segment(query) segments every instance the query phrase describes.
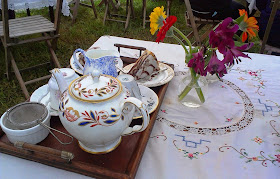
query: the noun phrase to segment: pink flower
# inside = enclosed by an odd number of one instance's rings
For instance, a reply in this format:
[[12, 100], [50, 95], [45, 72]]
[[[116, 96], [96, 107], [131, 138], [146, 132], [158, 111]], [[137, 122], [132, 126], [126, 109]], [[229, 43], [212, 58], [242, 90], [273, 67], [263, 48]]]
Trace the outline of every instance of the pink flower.
[[213, 48], [218, 47], [218, 50], [222, 53], [224, 54], [226, 51], [226, 47], [230, 47], [230, 48], [234, 47], [234, 42], [233, 38], [234, 34], [238, 31], [239, 27], [237, 24], [233, 24], [233, 22], [232, 18], [228, 17], [217, 27], [215, 31], [211, 31], [209, 35], [209, 43]]
[[252, 160], [254, 161], [258, 161], [258, 157], [253, 157]]
[[217, 73], [217, 75], [218, 73], [220, 77], [225, 76], [223, 75], [227, 73], [226, 68], [223, 62], [218, 59], [216, 53], [217, 52], [213, 52], [212, 56], [210, 60], [206, 70], [211, 74], [212, 74], [212, 75]]
[[189, 158], [193, 158], [193, 154], [191, 153], [189, 153], [188, 156]]
[[234, 46], [232, 48], [228, 47], [226, 47], [224, 55], [224, 60], [222, 61], [223, 63], [229, 65], [227, 66], [232, 66], [230, 65], [234, 64], [234, 58], [238, 64], [238, 61], [241, 61], [237, 58], [240, 57], [250, 58], [249, 56], [241, 52], [242, 51], [250, 49], [254, 44], [252, 43], [248, 43], [250, 44], [246, 44], [240, 47]]
[[280, 154], [276, 155], [275, 156], [277, 157], [276, 162], [277, 160], [280, 164]]
[[205, 49], [203, 46], [199, 51], [199, 52], [193, 54], [193, 58], [189, 60], [188, 67], [189, 67], [193, 68], [196, 73], [201, 75], [202, 76], [206, 76], [207, 72], [204, 68], [205, 61], [203, 57]]

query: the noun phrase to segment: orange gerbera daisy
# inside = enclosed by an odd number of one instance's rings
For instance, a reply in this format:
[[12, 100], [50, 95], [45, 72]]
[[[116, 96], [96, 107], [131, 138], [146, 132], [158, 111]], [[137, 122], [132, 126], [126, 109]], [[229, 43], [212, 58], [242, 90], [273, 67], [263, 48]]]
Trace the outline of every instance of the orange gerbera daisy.
[[249, 17], [248, 19], [248, 15], [246, 10], [242, 9], [240, 9], [239, 12], [240, 16], [243, 16], [244, 14], [244, 18], [240, 25], [240, 30], [242, 30], [243, 31], [242, 36], [242, 42], [245, 42], [247, 40], [248, 36], [249, 33], [249, 39], [253, 38], [251, 37], [256, 37], [256, 35], [255, 31], [257, 31], [259, 30], [259, 26], [257, 24], [256, 26], [257, 22], [257, 21], [255, 17]]

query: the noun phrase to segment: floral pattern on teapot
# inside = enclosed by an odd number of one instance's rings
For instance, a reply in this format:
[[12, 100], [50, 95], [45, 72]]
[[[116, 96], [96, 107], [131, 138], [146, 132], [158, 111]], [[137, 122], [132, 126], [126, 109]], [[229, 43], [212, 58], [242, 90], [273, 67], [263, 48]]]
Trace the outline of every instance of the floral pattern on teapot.
[[[90, 112], [88, 112], [86, 111], [81, 113], [85, 121], [80, 122], [78, 125], [81, 126], [85, 126], [89, 124], [93, 124], [89, 127], [93, 127], [98, 125], [107, 126], [114, 125], [112, 124], [116, 123], [119, 119], [124, 120], [124, 116], [121, 114], [122, 115], [117, 114], [115, 109], [113, 108], [111, 108], [111, 114], [109, 114], [109, 112], [104, 110], [100, 111], [94, 111], [94, 113], [91, 109]], [[81, 117], [78, 111], [74, 109], [72, 108], [74, 107], [66, 107], [67, 104], [69, 100], [67, 97], [67, 93], [65, 91], [62, 95], [62, 101], [59, 106], [59, 110], [62, 112], [62, 116], [66, 118], [69, 122], [73, 122], [80, 118]], [[101, 119], [102, 121], [99, 120]]]
[[93, 124], [89, 127], [93, 127], [99, 125], [105, 126], [110, 125], [112, 125], [117, 122], [120, 118], [123, 120], [124, 120], [124, 116], [122, 115], [117, 114], [115, 109], [113, 108], [111, 108], [111, 110], [112, 114], [109, 114], [109, 112], [104, 110], [100, 111], [94, 111], [93, 113], [92, 109], [89, 113], [86, 111], [82, 113], [83, 117], [86, 121], [83, 121], [79, 123], [80, 126], [84, 126], [89, 124]]
[[87, 98], [90, 96], [92, 96], [96, 95], [102, 97], [107, 94], [112, 93], [118, 86], [117, 87], [118, 82], [116, 80], [112, 79], [107, 83], [107, 86], [105, 86], [99, 89], [95, 88], [96, 89], [88, 89], [84, 88], [80, 89], [82, 85], [81, 85], [80, 81], [84, 78], [80, 78], [82, 79], [76, 81], [73, 86], [74, 88], [74, 90], [78, 91], [78, 94], [81, 98], [81, 94], [82, 95]]

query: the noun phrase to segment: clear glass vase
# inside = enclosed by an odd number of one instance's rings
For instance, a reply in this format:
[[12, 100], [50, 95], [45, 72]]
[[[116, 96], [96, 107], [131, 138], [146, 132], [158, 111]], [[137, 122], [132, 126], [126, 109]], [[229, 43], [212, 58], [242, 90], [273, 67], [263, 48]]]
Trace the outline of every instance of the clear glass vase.
[[208, 93], [208, 82], [204, 76], [201, 76], [196, 79], [195, 80], [191, 74], [192, 73], [187, 73], [183, 78], [181, 82], [178, 87], [178, 98], [179, 102], [183, 104], [184, 106], [196, 108], [199, 107], [204, 104], [206, 99], [207, 99]]

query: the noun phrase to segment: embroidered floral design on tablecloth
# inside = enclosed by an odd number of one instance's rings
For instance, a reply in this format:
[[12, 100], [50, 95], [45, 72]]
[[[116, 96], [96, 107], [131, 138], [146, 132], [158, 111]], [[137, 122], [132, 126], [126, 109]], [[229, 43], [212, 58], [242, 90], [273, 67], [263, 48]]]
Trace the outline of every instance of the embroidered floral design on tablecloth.
[[[225, 146], [220, 147], [219, 150], [221, 152], [225, 152], [224, 148], [225, 149], [228, 149], [226, 150], [232, 149], [238, 153], [240, 154], [240, 159], [246, 159], [245, 163], [254, 162], [261, 162], [261, 164], [265, 167], [267, 167], [267, 163], [270, 162], [274, 165], [280, 167], [280, 154], [272, 154], [266, 155], [269, 157], [263, 156], [266, 154], [262, 151], [259, 151], [260, 155], [251, 157], [249, 157], [249, 155], [244, 148], [242, 148], [238, 151], [235, 147], [225, 144]], [[274, 146], [280, 146], [280, 144], [274, 144]], [[280, 150], [276, 150], [276, 152], [280, 152]]]
[[266, 102], [270, 102], [275, 104], [278, 109], [278, 115], [273, 115], [271, 114], [272, 117], [279, 117], [280, 115], [280, 105], [277, 103], [271, 100], [266, 100]]
[[[173, 142], [173, 144], [175, 147], [179, 152], [183, 152], [185, 158], [186, 157], [187, 157], [192, 160], [193, 158], [198, 159], [198, 157], [204, 155], [209, 152], [209, 148], [208, 146], [204, 146], [206, 147], [206, 151], [198, 151], [192, 152], [188, 151], [185, 149], [179, 148], [177, 144], [177, 140], [174, 139]], [[198, 142], [187, 140], [186, 141], [185, 136], [180, 135], [176, 135], [174, 136], [182, 137], [182, 141], [185, 142], [185, 146], [191, 148], [196, 148], [203, 143], [208, 142], [210, 143], [211, 141], [199, 139], [201, 140]], [[155, 135], [149, 138], [159, 139], [163, 139], [161, 140], [165, 141], [167, 140], [167, 136], [162, 132], [161, 134]]]
[[[265, 89], [266, 87], [264, 83], [268, 81], [263, 80], [262, 77], [262, 72], [265, 71], [260, 69], [256, 71], [248, 70], [244, 70], [240, 69], [240, 67], [236, 68], [238, 69], [231, 69], [237, 71], [241, 74], [243, 73], [251, 76], [251, 80], [254, 81], [258, 82], [256, 83], [258, 84], [254, 85], [253, 86], [258, 89], [255, 92], [261, 96], [265, 96], [265, 95], [261, 90], [261, 89]], [[243, 77], [239, 77], [238, 79], [242, 81], [246, 81], [247, 79]]]
[[[243, 115], [239, 121], [235, 123], [233, 123], [228, 126], [221, 127], [215, 128], [205, 128], [188, 126], [180, 124], [177, 123], [172, 121], [172, 119], [170, 120], [163, 116], [159, 115], [157, 116], [157, 120], [166, 124], [170, 127], [176, 129], [176, 130], [194, 134], [211, 135], [221, 135], [226, 134], [232, 132], [241, 130], [247, 127], [253, 121], [254, 111], [254, 106], [249, 98], [244, 91], [241, 90], [241, 89], [231, 82], [224, 79], [220, 81], [225, 84], [229, 87], [233, 89], [240, 97], [242, 100], [244, 108], [244, 112]], [[166, 110], [163, 112], [167, 114]]]
[[259, 104], [262, 104], [263, 105], [265, 109], [263, 110], [262, 111], [262, 115], [265, 116], [265, 113], [272, 111], [273, 111], [273, 110], [272, 106], [270, 106], [264, 102], [261, 101], [261, 99], [258, 99]]
[[224, 121], [226, 122], [230, 122], [234, 119], [232, 118], [231, 118], [224, 116], [226, 120]]
[[224, 85], [220, 85], [221, 88], [226, 89], [228, 88]]
[[153, 138], [158, 139], [163, 138], [163, 141], [166, 141], [167, 140], [167, 136], [163, 134], [165, 133], [162, 132], [161, 134], [150, 137], [151, 138]]
[[261, 144], [264, 142], [262, 139], [257, 136], [253, 139], [250, 139], [260, 145]]
[[166, 112], [168, 111], [164, 109], [160, 109], [160, 111], [166, 114], [169, 114]]
[[206, 147], [206, 151], [204, 152], [197, 151], [195, 152], [190, 152], [184, 149], [179, 148], [176, 144], [177, 140], [173, 140], [173, 143], [176, 148], [178, 151], [183, 153], [185, 158], [186, 157], [187, 157], [192, 160], [192, 159], [196, 158], [194, 159], [198, 159], [198, 157], [204, 155], [209, 152], [209, 148], [208, 146], [204, 146]]
[[188, 74], [188, 72], [184, 71], [175, 71], [174, 74], [174, 76], [180, 76]]
[[275, 125], [271, 123], [275, 123], [277, 121], [273, 120], [272, 120], [269, 122], [271, 127], [272, 127], [275, 132], [276, 133], [272, 133], [272, 135], [277, 135], [275, 136], [280, 137], [280, 133], [275, 129]]

